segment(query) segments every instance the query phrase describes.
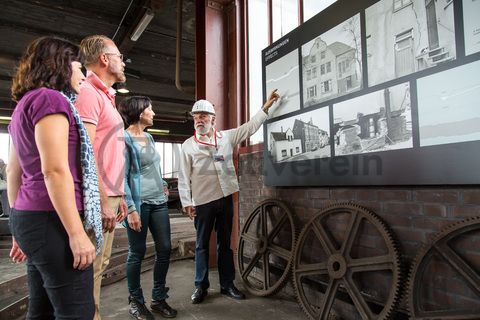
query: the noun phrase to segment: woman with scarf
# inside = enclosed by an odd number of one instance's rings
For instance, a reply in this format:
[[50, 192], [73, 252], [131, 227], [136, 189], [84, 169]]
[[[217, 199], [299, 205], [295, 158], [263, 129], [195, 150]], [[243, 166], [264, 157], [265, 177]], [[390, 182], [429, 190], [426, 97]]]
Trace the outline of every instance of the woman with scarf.
[[16, 262], [27, 260], [29, 299], [27, 319], [92, 319], [94, 312], [92, 263], [95, 258], [96, 249], [85, 230], [94, 235], [97, 249], [102, 240], [98, 184], [92, 148], [84, 127], [73, 104], [84, 78], [78, 46], [60, 38], [52, 37], [43, 37], [33, 41], [26, 49], [13, 79], [12, 97], [17, 103], [13, 113], [9, 130], [12, 140], [7, 170], [8, 196], [11, 207], [10, 226], [14, 238], [10, 257]]

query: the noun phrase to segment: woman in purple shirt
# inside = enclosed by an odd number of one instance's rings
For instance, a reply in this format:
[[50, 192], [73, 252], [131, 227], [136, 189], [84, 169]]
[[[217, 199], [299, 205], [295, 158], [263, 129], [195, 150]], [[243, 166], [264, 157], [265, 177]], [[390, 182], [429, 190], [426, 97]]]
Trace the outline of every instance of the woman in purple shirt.
[[32, 42], [22, 57], [12, 84], [12, 97], [17, 102], [9, 129], [12, 141], [7, 169], [8, 196], [11, 207], [10, 226], [14, 239], [10, 257], [17, 262], [27, 260], [29, 295], [29, 304], [27, 319], [92, 319], [94, 312], [92, 263], [95, 258], [95, 248], [85, 231], [82, 222], [82, 174], [80, 164], [80, 136], [70, 104], [65, 95], [78, 93], [83, 77], [79, 47], [65, 40], [53, 37], [43, 37]]

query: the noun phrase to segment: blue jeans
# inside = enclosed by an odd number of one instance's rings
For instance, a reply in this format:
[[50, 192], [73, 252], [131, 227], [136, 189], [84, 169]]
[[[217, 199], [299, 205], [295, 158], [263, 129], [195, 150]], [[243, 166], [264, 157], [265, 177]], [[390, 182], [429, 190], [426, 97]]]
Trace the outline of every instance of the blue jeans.
[[26, 211], [16, 210], [12, 208], [10, 216], [10, 225], [12, 233], [19, 246], [28, 258], [27, 265], [29, 300], [27, 319], [80, 319], [91, 320], [94, 315], [93, 282], [93, 265], [84, 270], [73, 269], [73, 256], [69, 244], [69, 238], [56, 212], [52, 211]]
[[197, 231], [195, 257], [195, 288], [208, 289], [210, 285], [208, 277], [209, 243], [211, 233], [214, 227], [217, 234], [217, 263], [221, 288], [227, 288], [231, 286], [235, 277], [235, 272], [233, 258], [233, 253], [230, 247], [233, 215], [233, 204], [232, 195], [201, 205], [195, 207], [196, 215], [194, 222]]
[[152, 300], [163, 300], [168, 298], [166, 285], [166, 277], [169, 267], [171, 248], [170, 222], [168, 212], [167, 203], [158, 205], [145, 203], [141, 205], [141, 221], [142, 227], [140, 232], [136, 232], [127, 225], [127, 230], [129, 247], [126, 270], [128, 286], [130, 296], [139, 302], [144, 303], [143, 293], [140, 282], [141, 264], [146, 252], [146, 241], [148, 228], [149, 228], [154, 240], [156, 253], [153, 276], [154, 280], [152, 292]]

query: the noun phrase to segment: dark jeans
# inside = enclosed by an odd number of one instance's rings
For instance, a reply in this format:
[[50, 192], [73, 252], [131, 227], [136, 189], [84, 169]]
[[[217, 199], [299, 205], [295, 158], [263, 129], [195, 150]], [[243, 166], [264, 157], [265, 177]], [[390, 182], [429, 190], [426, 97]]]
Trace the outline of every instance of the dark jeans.
[[141, 221], [142, 227], [140, 232], [136, 232], [127, 225], [127, 230], [129, 245], [129, 250], [126, 269], [127, 274], [128, 288], [130, 295], [138, 301], [144, 303], [143, 293], [140, 282], [141, 264], [146, 252], [146, 241], [148, 228], [149, 228], [154, 240], [156, 253], [153, 276], [154, 280], [152, 292], [152, 299], [158, 301], [168, 298], [166, 285], [166, 277], [169, 267], [171, 248], [171, 244], [170, 223], [167, 203], [158, 205], [145, 203], [141, 205]]
[[94, 315], [93, 282], [93, 265], [84, 270], [73, 269], [73, 256], [69, 244], [69, 238], [56, 212], [34, 211], [19, 211], [12, 208], [10, 214], [10, 225], [11, 231], [19, 246], [28, 258], [27, 265], [29, 296], [27, 319], [80, 319], [91, 320]]
[[197, 231], [195, 257], [195, 287], [200, 288], [207, 289], [210, 285], [208, 277], [209, 244], [211, 232], [214, 227], [217, 234], [217, 261], [220, 285], [223, 289], [231, 286], [235, 277], [235, 272], [233, 258], [233, 253], [230, 247], [233, 215], [233, 204], [232, 195], [201, 205], [195, 207], [196, 215], [194, 222]]

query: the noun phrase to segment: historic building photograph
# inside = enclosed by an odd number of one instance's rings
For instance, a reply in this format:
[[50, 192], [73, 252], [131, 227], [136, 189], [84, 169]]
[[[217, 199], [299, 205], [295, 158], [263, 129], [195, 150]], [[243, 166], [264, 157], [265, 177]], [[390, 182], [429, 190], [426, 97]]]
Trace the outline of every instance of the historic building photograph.
[[327, 157], [331, 156], [330, 149], [329, 134], [330, 130], [329, 121], [329, 112], [328, 107], [322, 108], [271, 123], [267, 125], [268, 137], [268, 147], [269, 153], [274, 162], [294, 161]]
[[335, 155], [359, 154], [364, 153], [408, 148], [412, 148], [412, 133], [410, 87], [408, 82], [396, 86], [377, 91], [346, 101], [333, 105], [334, 125], [334, 139]]
[[465, 46], [465, 50], [466, 56], [480, 51], [480, 21], [479, 17], [480, 7], [480, 1], [476, 0], [463, 0], [463, 13]]
[[456, 58], [454, 19], [453, 0], [383, 0], [366, 9], [366, 31], [368, 82], [370, 86], [403, 76], [447, 62]]
[[420, 146], [424, 146], [480, 140], [480, 109], [479, 105], [480, 99], [480, 62], [478, 61], [472, 63], [451, 69], [422, 78], [417, 80], [418, 96], [419, 132], [420, 134]]
[[277, 89], [281, 99], [277, 105], [270, 111], [270, 117], [276, 117], [300, 109], [299, 71], [298, 54], [298, 50], [295, 50], [266, 66], [266, 94], [268, 95], [272, 90]]
[[317, 37], [313, 40], [302, 46], [302, 73], [304, 106], [306, 107], [361, 89], [362, 85], [362, 79], [360, 21], [358, 14], [353, 17]]

